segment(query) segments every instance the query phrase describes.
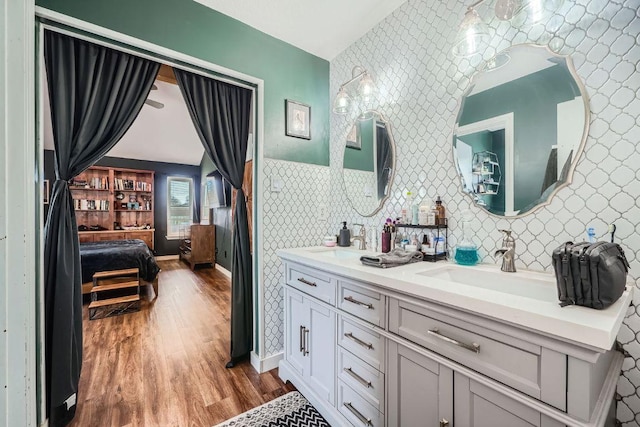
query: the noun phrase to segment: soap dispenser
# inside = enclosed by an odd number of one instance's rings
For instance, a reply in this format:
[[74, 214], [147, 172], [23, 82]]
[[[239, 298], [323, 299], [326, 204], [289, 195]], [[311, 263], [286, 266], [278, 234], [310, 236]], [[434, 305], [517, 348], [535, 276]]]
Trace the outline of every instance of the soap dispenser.
[[471, 237], [471, 223], [473, 216], [471, 212], [467, 210], [462, 215], [462, 240], [457, 244], [454, 258], [457, 263], [463, 265], [473, 265], [477, 264], [479, 260], [478, 251], [478, 246], [473, 241]]
[[342, 221], [343, 227], [339, 233], [338, 242], [338, 246], [345, 247], [347, 247], [351, 245], [351, 237], [350, 230], [346, 227], [347, 222], [345, 220], [343, 223]]

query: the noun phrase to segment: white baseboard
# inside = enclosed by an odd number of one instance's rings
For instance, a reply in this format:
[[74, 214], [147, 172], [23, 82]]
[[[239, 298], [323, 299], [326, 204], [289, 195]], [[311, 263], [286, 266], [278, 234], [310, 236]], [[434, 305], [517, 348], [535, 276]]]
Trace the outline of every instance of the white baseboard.
[[173, 260], [177, 260], [179, 259], [179, 255], [165, 255], [163, 256], [157, 256], [155, 257], [156, 261], [164, 261]]
[[219, 271], [226, 276], [231, 279], [232, 275], [230, 271], [221, 266], [221, 265], [216, 263], [215, 265], [215, 269]]
[[277, 368], [279, 363], [283, 358], [283, 352], [281, 352], [263, 359], [260, 358], [255, 352], [251, 352], [251, 364], [258, 373], [262, 373]]

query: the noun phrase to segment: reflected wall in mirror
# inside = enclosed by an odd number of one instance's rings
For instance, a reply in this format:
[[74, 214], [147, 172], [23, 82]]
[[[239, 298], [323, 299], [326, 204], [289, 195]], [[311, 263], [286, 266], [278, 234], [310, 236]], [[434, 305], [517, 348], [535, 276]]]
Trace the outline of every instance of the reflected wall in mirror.
[[526, 214], [548, 203], [560, 187], [571, 182], [573, 171], [581, 153], [588, 133], [589, 115], [588, 97], [582, 83], [576, 73], [570, 57], [557, 55], [545, 47], [533, 45], [516, 45], [496, 55], [473, 79], [470, 87], [462, 99], [453, 139], [454, 157], [460, 176], [463, 191], [471, 196], [477, 205], [496, 215], [510, 217]]
[[363, 216], [371, 216], [378, 212], [389, 195], [394, 176], [395, 160], [395, 147], [389, 123], [378, 112], [368, 111], [353, 124], [347, 137], [343, 159], [343, 167], [342, 172], [345, 191], [350, 204], [357, 213]]

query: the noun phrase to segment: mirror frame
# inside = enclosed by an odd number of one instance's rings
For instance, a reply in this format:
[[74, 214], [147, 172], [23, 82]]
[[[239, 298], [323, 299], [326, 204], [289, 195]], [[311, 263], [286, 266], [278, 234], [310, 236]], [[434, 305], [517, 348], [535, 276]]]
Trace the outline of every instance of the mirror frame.
[[560, 190], [570, 185], [573, 181], [573, 176], [578, 162], [583, 155], [590, 128], [590, 98], [583, 81], [577, 73], [571, 56], [559, 54], [550, 49], [548, 45], [539, 45], [531, 43], [518, 44], [513, 45], [497, 53], [492, 57], [480, 64], [470, 81], [469, 85], [460, 98], [455, 118], [455, 122], [453, 132], [451, 136], [452, 160], [455, 166], [459, 180], [462, 175], [458, 162], [456, 153], [455, 140], [455, 136], [459, 127], [457, 122], [464, 104], [463, 99], [467, 97], [472, 90], [476, 82], [486, 71], [487, 63], [496, 56], [503, 54], [508, 54], [511, 49], [521, 47], [530, 47], [538, 49], [545, 49], [551, 56], [564, 59], [568, 70], [570, 74], [574, 79], [583, 99], [584, 107], [584, 129], [580, 143], [577, 149], [568, 171], [566, 180], [555, 188], [548, 196], [546, 200], [542, 201], [527, 211], [516, 215], [510, 216], [500, 215], [493, 212], [478, 205], [473, 198], [473, 193], [465, 192], [460, 182], [458, 184], [458, 191], [470, 198], [472, 202], [472, 206], [481, 208], [486, 213], [497, 218], [509, 220], [521, 218], [533, 213], [550, 204]]
[[[396, 150], [396, 141], [394, 139], [390, 121], [382, 114], [376, 110], [367, 110], [360, 115], [370, 119], [370, 114], [377, 116], [379, 121], [384, 123], [391, 142], [391, 151], [393, 158], [393, 167], [389, 178], [387, 194], [381, 199], [379, 201], [377, 208], [372, 212], [366, 215], [361, 213], [355, 208], [353, 203], [346, 188], [344, 169], [344, 153], [346, 149], [346, 134], [344, 137], [342, 143], [343, 143], [341, 171], [342, 188], [350, 206], [357, 214], [363, 217], [372, 217], [380, 211], [390, 196], [392, 186], [395, 178], [397, 161]], [[359, 119], [358, 116], [348, 129], [347, 134]]]

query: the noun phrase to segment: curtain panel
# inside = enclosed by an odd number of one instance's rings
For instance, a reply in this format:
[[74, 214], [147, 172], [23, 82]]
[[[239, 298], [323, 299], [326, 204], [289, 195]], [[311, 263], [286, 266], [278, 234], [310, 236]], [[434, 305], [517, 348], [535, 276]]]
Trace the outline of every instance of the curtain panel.
[[242, 188], [249, 132], [252, 91], [247, 89], [175, 68], [175, 75], [193, 122], [207, 154], [223, 176], [237, 191], [235, 210], [232, 227], [232, 269], [231, 322], [231, 360], [227, 366], [231, 368], [236, 360], [249, 354], [253, 348], [252, 333], [253, 326], [252, 279], [252, 258], [250, 245], [246, 197]]
[[48, 30], [45, 33], [45, 63], [50, 100], [55, 151], [55, 180], [44, 230], [45, 334], [46, 390], [49, 426], [65, 426], [75, 414], [78, 385], [82, 363], [82, 315], [81, 270], [76, 218], [68, 182], [103, 157], [123, 136], [137, 117], [150, 91], [159, 67], [157, 63]]

